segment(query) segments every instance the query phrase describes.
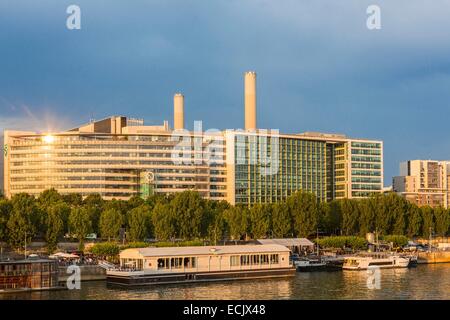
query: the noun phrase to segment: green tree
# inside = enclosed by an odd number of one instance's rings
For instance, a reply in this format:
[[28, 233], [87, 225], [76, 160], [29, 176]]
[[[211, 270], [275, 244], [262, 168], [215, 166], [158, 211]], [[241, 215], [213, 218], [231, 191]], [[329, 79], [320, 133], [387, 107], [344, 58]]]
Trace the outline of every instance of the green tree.
[[121, 200], [113, 199], [105, 203], [104, 208], [104, 210], [114, 209], [121, 213], [123, 215], [121, 216], [126, 216], [126, 214], [129, 210], [128, 202], [124, 200]]
[[172, 199], [173, 199], [173, 195], [168, 195], [157, 193], [156, 194], [150, 195], [145, 201], [145, 202], [149, 207], [152, 211], [154, 207], [155, 207], [157, 203], [169, 204]]
[[224, 214], [227, 224], [229, 228], [230, 235], [233, 240], [240, 240], [242, 236], [246, 236], [249, 226], [249, 217], [248, 208], [244, 206], [240, 205], [235, 206], [228, 208], [230, 209], [225, 210]]
[[429, 237], [430, 235], [430, 230], [432, 234], [434, 231], [434, 213], [432, 208], [428, 206], [426, 206], [419, 208], [421, 209], [423, 225], [422, 231], [422, 235], [425, 237]]
[[122, 218], [122, 214], [119, 210], [114, 208], [110, 208], [102, 212], [100, 218], [99, 224], [101, 236], [104, 238], [108, 238], [108, 241], [111, 241], [111, 238], [114, 238], [118, 237], [121, 228], [123, 223]]
[[63, 197], [53, 188], [45, 190], [41, 193], [37, 199], [38, 204], [41, 208], [45, 210], [50, 206], [63, 200]]
[[342, 216], [342, 226], [341, 228], [344, 235], [353, 235], [359, 233], [359, 221], [360, 217], [358, 203], [354, 200], [346, 199], [342, 199], [344, 200], [340, 200], [340, 204]]
[[375, 230], [381, 235], [385, 234], [389, 234], [391, 223], [391, 211], [394, 205], [393, 199], [390, 195], [386, 196], [382, 194], [377, 194], [374, 196], [372, 196], [373, 201], [375, 201]]
[[294, 230], [298, 236], [307, 237], [315, 233], [318, 227], [320, 212], [319, 203], [317, 197], [312, 193], [301, 191], [299, 191], [288, 197], [287, 202], [290, 211], [290, 215], [293, 217], [294, 225]]
[[82, 195], [78, 193], [70, 193], [68, 194], [62, 195], [64, 203], [65, 202], [70, 206], [79, 206], [82, 204], [83, 198], [82, 200]]
[[408, 244], [408, 239], [406, 236], [402, 235], [387, 235], [383, 237], [383, 240], [389, 243], [393, 243], [393, 246], [396, 247], [401, 247], [407, 244]]
[[0, 199], [0, 241], [6, 240], [7, 230], [7, 223], [9, 219], [12, 209], [12, 205], [10, 201], [5, 199]]
[[186, 191], [177, 193], [171, 202], [171, 209], [175, 218], [179, 237], [186, 240], [201, 237], [201, 230], [202, 222], [206, 213], [204, 200], [201, 197], [198, 192], [190, 191]]
[[436, 233], [441, 236], [445, 236], [448, 232], [450, 225], [450, 209], [448, 210], [442, 207], [439, 207], [434, 209], [434, 217], [435, 223]]
[[89, 194], [83, 201], [83, 207], [87, 210], [91, 220], [93, 232], [98, 233], [99, 233], [99, 223], [101, 214], [104, 210], [105, 202], [102, 198], [100, 194]]
[[224, 237], [227, 231], [227, 224], [224, 215], [224, 211], [231, 207], [226, 201], [220, 201], [206, 200], [206, 213], [204, 216], [201, 229], [202, 235], [210, 240], [210, 242], [215, 244]]
[[420, 208], [413, 204], [409, 204], [408, 206], [407, 225], [407, 235], [411, 238], [420, 235], [422, 231], [422, 214]]
[[127, 201], [128, 211], [138, 207], [144, 204], [145, 202], [145, 200], [140, 197], [141, 196], [136, 195], [134, 196], [133, 196]]
[[319, 245], [324, 248], [350, 248], [354, 250], [364, 249], [367, 248], [367, 242], [364, 237], [352, 236], [333, 236], [329, 237], [325, 237], [317, 240], [316, 241]]
[[128, 217], [128, 223], [129, 229], [128, 233], [130, 241], [141, 241], [145, 239], [150, 233], [151, 227], [151, 212], [149, 206], [145, 204], [141, 204], [140, 206], [136, 207], [129, 211], [127, 215]]
[[342, 220], [342, 216], [340, 202], [336, 200], [334, 200], [328, 203], [324, 202], [320, 204], [321, 215], [320, 228], [329, 234], [337, 234], [341, 226]]
[[292, 219], [290, 215], [289, 209], [285, 203], [274, 203], [272, 206], [272, 226], [273, 236], [279, 238], [283, 238], [288, 236], [292, 234]]
[[116, 243], [110, 242], [104, 242], [102, 243], [97, 243], [92, 246], [92, 248], [90, 248], [90, 252], [97, 256], [98, 257], [105, 258], [110, 261], [117, 262], [118, 256], [120, 252], [120, 248], [119, 247]]
[[388, 196], [392, 197], [391, 222], [391, 226], [388, 232], [395, 235], [404, 235], [407, 227], [407, 214], [409, 206], [407, 200], [394, 193], [393, 193]]
[[166, 203], [158, 202], [155, 206], [152, 211], [152, 219], [154, 230], [155, 235], [158, 240], [167, 241], [165, 240], [175, 239], [176, 235], [176, 221], [170, 204]]
[[210, 222], [207, 229], [207, 235], [210, 241], [215, 245], [217, 245], [217, 242], [222, 239], [225, 233], [226, 225], [225, 219], [223, 213], [223, 212], [218, 211], [214, 211], [214, 213]]
[[82, 207], [75, 207], [71, 209], [69, 217], [69, 224], [71, 232], [74, 234], [79, 241], [79, 249], [82, 250], [84, 246], [84, 240], [89, 233], [90, 233], [92, 229], [92, 225], [88, 211]]
[[55, 203], [48, 207], [45, 216], [45, 228], [46, 232], [45, 235], [45, 239], [47, 243], [47, 248], [49, 252], [53, 252], [56, 248], [58, 243], [59, 238], [63, 235], [64, 231], [64, 220], [70, 213], [70, 207], [64, 202], [61, 199], [59, 203]]
[[8, 241], [11, 246], [15, 248], [19, 248], [25, 246], [25, 240], [28, 244], [31, 241], [39, 227], [39, 210], [36, 204], [35, 198], [32, 196], [21, 192], [20, 194], [14, 195], [11, 200], [12, 206], [12, 212], [8, 219], [7, 226]]
[[254, 204], [249, 211], [250, 231], [253, 237], [253, 239], [257, 239], [266, 237], [269, 231], [270, 225], [270, 219], [271, 211], [269, 205], [261, 204]]
[[[356, 200], [348, 200], [352, 202], [352, 207], [354, 211], [352, 218], [357, 220], [357, 225], [356, 229], [353, 234], [358, 234], [361, 236], [365, 236], [366, 233], [375, 231], [376, 227], [375, 226], [375, 219], [377, 212], [378, 203], [376, 198], [370, 197], [372, 198], [368, 198]], [[349, 233], [346, 234], [350, 235]]]

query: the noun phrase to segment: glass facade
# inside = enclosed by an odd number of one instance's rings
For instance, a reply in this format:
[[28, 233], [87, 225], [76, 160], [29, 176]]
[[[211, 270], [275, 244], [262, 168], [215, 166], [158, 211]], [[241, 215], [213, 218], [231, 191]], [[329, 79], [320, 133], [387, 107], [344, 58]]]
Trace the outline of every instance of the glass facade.
[[[329, 201], [333, 199], [366, 197], [383, 189], [383, 146], [381, 141], [357, 140], [349, 139], [344, 136], [312, 133], [304, 134], [282, 134], [260, 130], [256, 132], [231, 130], [213, 133], [184, 131], [180, 134], [165, 127], [120, 127], [120, 133], [84, 132], [93, 128], [89, 125], [62, 133], [47, 135], [24, 132], [5, 132], [4, 158], [5, 162], [5, 194], [9, 197], [23, 191], [37, 196], [46, 189], [54, 188], [63, 194], [79, 193], [83, 196], [96, 193], [107, 199], [127, 199], [134, 195], [147, 196], [156, 193], [169, 194], [186, 190], [197, 190], [203, 197], [215, 200], [227, 200], [233, 204], [268, 203], [282, 201], [300, 189], [314, 193], [320, 201]], [[114, 125], [106, 126], [112, 118], [94, 123], [98, 130], [113, 130]]]
[[[224, 141], [217, 141], [195, 145], [191, 137], [183, 142], [174, 135], [157, 133], [145, 135], [60, 134], [52, 136], [51, 142], [47, 137], [42, 135], [22, 136], [18, 135], [10, 137], [7, 142], [9, 146], [6, 157], [8, 164], [8, 190], [10, 195], [25, 192], [36, 195], [49, 188], [54, 188], [63, 194], [76, 192], [86, 196], [93, 193], [97, 193], [106, 198], [128, 198], [137, 194], [145, 196], [154, 192], [171, 193], [189, 189], [197, 190], [202, 196], [219, 200], [226, 199], [226, 170], [224, 160], [216, 160], [212, 163], [208, 163], [207, 159], [212, 152], [224, 156]], [[147, 173], [151, 173], [152, 179], [150, 184], [146, 179]]]
[[[326, 142], [282, 137], [277, 137], [275, 142], [273, 137], [262, 138], [254, 135], [235, 135], [235, 202], [241, 204], [262, 203], [282, 201], [298, 190], [305, 190], [315, 193], [321, 201], [327, 200], [327, 154], [328, 150]], [[271, 160], [270, 173], [267, 169], [268, 162], [266, 158]]]
[[352, 198], [367, 197], [375, 193], [381, 192], [383, 187], [383, 163], [382, 144], [379, 142], [366, 142], [350, 141], [350, 159], [351, 167], [350, 172], [351, 196]]

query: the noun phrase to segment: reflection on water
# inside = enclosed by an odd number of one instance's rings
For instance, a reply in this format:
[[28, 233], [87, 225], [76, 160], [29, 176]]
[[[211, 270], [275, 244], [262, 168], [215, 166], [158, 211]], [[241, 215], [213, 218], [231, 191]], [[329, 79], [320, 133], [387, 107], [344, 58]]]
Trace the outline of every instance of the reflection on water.
[[191, 300], [202, 299], [340, 299], [450, 299], [450, 264], [420, 266], [410, 269], [381, 269], [381, 288], [377, 290], [367, 289], [367, 273], [363, 271], [297, 273], [295, 277], [290, 279], [256, 280], [183, 285], [158, 286], [142, 289], [127, 289], [108, 288], [104, 281], [84, 282], [80, 290], [51, 291], [9, 295], [0, 295], [0, 299], [127, 299], [150, 299], [154, 300], [165, 299]]

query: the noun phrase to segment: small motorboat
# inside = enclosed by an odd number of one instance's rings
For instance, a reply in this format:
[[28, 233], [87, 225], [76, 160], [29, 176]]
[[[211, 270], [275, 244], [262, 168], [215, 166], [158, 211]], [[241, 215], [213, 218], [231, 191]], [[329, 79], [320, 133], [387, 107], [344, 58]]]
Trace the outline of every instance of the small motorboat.
[[343, 257], [326, 257], [326, 256], [322, 258], [322, 261], [326, 263], [326, 267], [327, 271], [337, 271], [342, 270], [344, 259]]
[[327, 269], [327, 263], [318, 259], [312, 259], [304, 258], [296, 261], [294, 263], [295, 266], [297, 271], [301, 272], [322, 271], [326, 271]]

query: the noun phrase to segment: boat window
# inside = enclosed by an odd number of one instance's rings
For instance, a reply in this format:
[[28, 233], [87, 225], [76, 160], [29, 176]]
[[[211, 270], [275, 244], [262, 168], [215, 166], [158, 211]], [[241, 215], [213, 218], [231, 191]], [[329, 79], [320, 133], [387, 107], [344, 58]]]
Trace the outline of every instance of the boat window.
[[250, 259], [249, 255], [241, 255], [240, 259], [241, 265], [249, 265], [250, 263]]
[[271, 254], [270, 257], [270, 263], [273, 264], [278, 264], [279, 262], [279, 255], [277, 254]]
[[174, 269], [178, 269], [182, 268], [183, 264], [183, 258], [171, 258], [171, 268]]
[[261, 257], [261, 264], [269, 264], [269, 255], [267, 254], [262, 254]]
[[369, 262], [369, 266], [379, 266], [392, 265], [394, 264], [390, 261], [376, 261], [374, 262]]
[[234, 256], [230, 256], [230, 266], [239, 266], [240, 264], [240, 256], [236, 255], [232, 255]]
[[252, 255], [252, 264], [254, 265], [258, 265], [259, 263], [259, 255]]
[[187, 268], [195, 268], [196, 266], [196, 257], [185, 257], [184, 260], [184, 267]]
[[170, 269], [170, 259], [168, 258], [159, 258], [158, 261], [158, 269]]

